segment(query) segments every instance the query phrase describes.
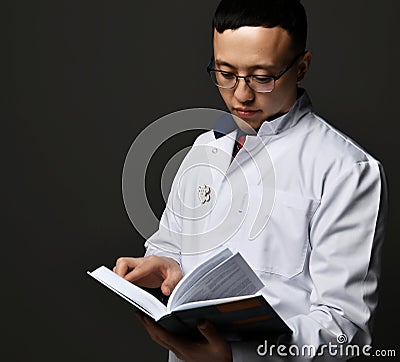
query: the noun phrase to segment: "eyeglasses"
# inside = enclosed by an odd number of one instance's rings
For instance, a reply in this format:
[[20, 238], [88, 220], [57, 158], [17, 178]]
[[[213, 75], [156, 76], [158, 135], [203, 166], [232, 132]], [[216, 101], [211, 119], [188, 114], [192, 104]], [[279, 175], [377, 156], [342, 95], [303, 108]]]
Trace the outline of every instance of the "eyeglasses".
[[233, 73], [220, 70], [212, 68], [212, 64], [214, 63], [214, 59], [212, 59], [207, 67], [207, 71], [209, 74], [214, 84], [218, 87], [224, 89], [232, 89], [236, 87], [239, 79], [240, 78], [244, 79], [246, 83], [253, 91], [261, 93], [269, 93], [273, 91], [275, 87], [275, 82], [281, 78], [296, 62], [305, 52], [301, 52], [303, 53], [298, 54], [289, 65], [275, 76], [254, 75], [240, 76]]

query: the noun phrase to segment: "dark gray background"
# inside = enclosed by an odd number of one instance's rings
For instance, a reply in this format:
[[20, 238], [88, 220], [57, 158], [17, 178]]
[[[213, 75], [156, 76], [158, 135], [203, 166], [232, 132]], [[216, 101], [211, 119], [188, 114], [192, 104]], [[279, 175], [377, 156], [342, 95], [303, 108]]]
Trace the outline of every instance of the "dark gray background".
[[[6, 338], [0, 357], [3, 361], [163, 361], [167, 353], [152, 343], [135, 318], [129, 305], [95, 283], [84, 273], [102, 264], [112, 266], [117, 257], [123, 255], [142, 255], [143, 241], [133, 228], [124, 210], [121, 192], [121, 175], [124, 158], [133, 140], [146, 125], [169, 112], [191, 107], [224, 107], [205, 71], [211, 52], [211, 20], [217, 1], [103, 1], [69, 0], [65, 1], [15, 1], [2, 4], [8, 22], [2, 22], [3, 48], [1, 115], [5, 130], [2, 134], [3, 225], [2, 230], [2, 331]], [[314, 54], [313, 65], [305, 83], [317, 111], [338, 128], [352, 137], [383, 163], [389, 180], [391, 207], [390, 222], [384, 252], [380, 302], [375, 325], [375, 348], [398, 348], [398, 312], [395, 294], [399, 272], [396, 263], [399, 255], [396, 235], [399, 231], [397, 202], [399, 177], [397, 160], [399, 75], [399, 31], [396, 23], [400, 2], [395, 0], [303, 0], [309, 15], [309, 48]], [[162, 202], [152, 206], [160, 212]]]

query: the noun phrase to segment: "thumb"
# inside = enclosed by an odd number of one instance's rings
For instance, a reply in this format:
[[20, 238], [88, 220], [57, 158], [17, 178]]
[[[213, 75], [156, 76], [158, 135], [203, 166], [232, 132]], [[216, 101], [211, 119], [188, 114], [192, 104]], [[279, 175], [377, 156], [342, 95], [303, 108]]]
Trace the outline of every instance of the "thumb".
[[198, 328], [201, 333], [206, 339], [210, 344], [215, 344], [215, 343], [223, 340], [223, 339], [216, 329], [214, 325], [208, 321], [207, 320], [203, 320], [198, 324]]
[[161, 286], [162, 293], [167, 296], [169, 296], [175, 288], [179, 281], [181, 280], [182, 276], [180, 269], [176, 271], [170, 271], [167, 276], [163, 282]]

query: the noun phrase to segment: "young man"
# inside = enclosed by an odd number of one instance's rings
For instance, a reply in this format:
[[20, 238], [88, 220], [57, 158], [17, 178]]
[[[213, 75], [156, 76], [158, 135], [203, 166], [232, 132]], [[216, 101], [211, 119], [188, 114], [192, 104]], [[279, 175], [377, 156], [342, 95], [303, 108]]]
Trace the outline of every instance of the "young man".
[[[296, 0], [221, 0], [214, 18], [214, 56], [208, 70], [230, 112], [241, 120], [230, 129], [227, 124], [224, 132], [211, 131], [200, 136], [193, 146], [210, 145], [217, 150], [233, 150], [236, 144], [232, 138], [244, 133], [249, 133], [244, 142], [244, 147], [250, 149], [258, 145], [267, 150], [274, 169], [275, 194], [274, 205], [266, 227], [252, 236], [252, 223], [245, 221], [238, 232], [223, 245], [241, 253], [267, 286], [263, 291], [267, 299], [294, 332], [284, 340], [286, 344], [322, 346], [337, 342], [337, 336], [345, 335], [349, 343], [363, 345], [371, 343], [371, 323], [376, 306], [386, 198], [383, 172], [379, 163], [351, 140], [313, 113], [309, 97], [299, 86], [310, 66], [312, 54], [306, 50], [307, 22], [303, 6]], [[145, 258], [119, 258], [113, 271], [133, 282], [148, 287], [161, 287], [163, 294], [169, 295], [184, 274], [213, 253], [184, 253], [173, 239], [173, 235], [191, 233], [194, 221], [187, 221], [173, 213], [175, 195], [170, 196], [158, 233], [146, 242], [147, 251]], [[262, 341], [227, 343], [209, 322], [198, 325], [207, 342], [200, 344], [172, 335], [145, 318], [139, 317], [155, 342], [171, 351], [170, 360], [178, 358], [185, 361], [252, 361], [258, 359], [257, 348]], [[243, 172], [250, 174], [247, 195], [235, 194], [231, 198], [247, 197], [249, 208], [249, 218], [256, 218], [258, 214], [251, 211], [260, 207], [258, 185], [264, 178], [252, 170], [251, 161], [244, 149], [235, 155], [235, 162], [241, 165]], [[189, 204], [193, 201], [193, 186], [203, 184], [199, 173], [196, 179], [174, 185], [170, 194], [188, 195], [183, 202]], [[223, 180], [215, 178], [211, 185], [218, 203], [229, 191]], [[225, 173], [233, 172], [234, 162], [225, 162]], [[246, 131], [246, 126], [257, 132], [257, 136]], [[207, 235], [218, 240], [218, 233]], [[212, 210], [207, 220], [214, 220]]]

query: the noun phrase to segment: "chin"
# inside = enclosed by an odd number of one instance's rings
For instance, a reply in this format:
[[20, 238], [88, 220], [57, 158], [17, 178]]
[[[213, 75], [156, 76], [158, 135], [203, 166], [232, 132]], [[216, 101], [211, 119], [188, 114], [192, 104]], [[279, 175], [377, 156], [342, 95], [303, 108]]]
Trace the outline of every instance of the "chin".
[[252, 128], [252, 129], [257, 130], [260, 128], [264, 120], [264, 119], [262, 120], [244, 120], [246, 124]]
[[235, 122], [238, 127], [244, 132], [248, 134], [254, 134], [255, 131], [260, 127], [262, 122], [245, 119], [241, 118], [237, 116], [234, 116]]

